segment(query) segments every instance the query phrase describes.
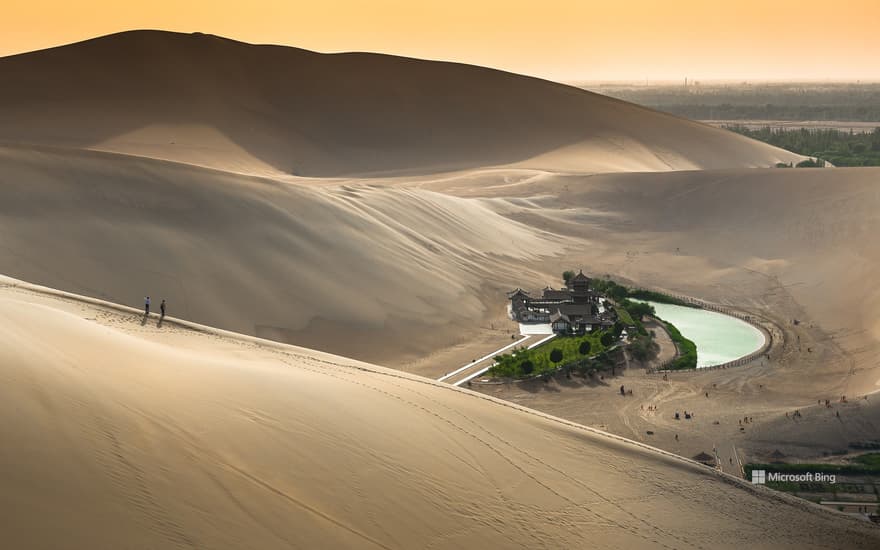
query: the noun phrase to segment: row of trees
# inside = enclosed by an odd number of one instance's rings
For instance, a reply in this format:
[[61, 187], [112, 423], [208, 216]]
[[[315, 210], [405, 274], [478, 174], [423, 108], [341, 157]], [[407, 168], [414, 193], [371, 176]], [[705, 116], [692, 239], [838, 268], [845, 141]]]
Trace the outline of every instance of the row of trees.
[[[806, 129], [790, 130], [766, 127], [755, 129], [737, 125], [727, 127], [727, 129], [790, 151], [828, 161], [837, 166], [880, 166], [880, 127], [869, 133], [857, 133], [832, 129]], [[798, 167], [809, 167], [825, 165], [824, 163], [803, 161]]]
[[697, 104], [693, 105], [671, 104], [648, 105], [649, 107], [693, 120], [767, 120], [804, 121], [808, 120], [872, 122], [880, 120], [880, 106], [824, 105], [814, 106], [791, 104], [736, 105], [725, 103], [723, 104]]
[[697, 86], [665, 85], [646, 86], [642, 85], [624, 85], [593, 87], [593, 91], [677, 115], [697, 120], [777, 120], [798, 121], [811, 120], [864, 121], [869, 122], [880, 121], [880, 83], [814, 83], [710, 84], [704, 83]]
[[[628, 311], [636, 322], [637, 333], [631, 336], [627, 348], [634, 359], [644, 362], [655, 357], [660, 349], [653, 336], [647, 332], [641, 322], [645, 316], [656, 316], [655, 308], [648, 303], [629, 300], [631, 298], [659, 303], [663, 303], [698, 308], [699, 306], [659, 292], [641, 289], [632, 289], [618, 284], [610, 279], [594, 281], [594, 288], [611, 298], [621, 307]], [[671, 368], [676, 369], [696, 368], [697, 362], [697, 352], [695, 343], [686, 338], [670, 323], [660, 320], [663, 322], [680, 352], [680, 356], [675, 360]]]
[[553, 372], [566, 365], [585, 364], [598, 357], [600, 363], [608, 348], [614, 344], [617, 339], [613, 330], [573, 337], [563, 337], [553, 342], [552, 347], [546, 345], [530, 350], [523, 348], [514, 351], [510, 354], [499, 355], [494, 358], [496, 364], [490, 370], [490, 374], [497, 377], [520, 378]]

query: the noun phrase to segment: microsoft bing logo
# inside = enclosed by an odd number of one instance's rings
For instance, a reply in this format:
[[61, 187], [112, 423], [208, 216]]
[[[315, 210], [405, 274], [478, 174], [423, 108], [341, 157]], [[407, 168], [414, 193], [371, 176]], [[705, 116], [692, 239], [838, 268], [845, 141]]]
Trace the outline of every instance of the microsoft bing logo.
[[836, 484], [836, 475], [832, 474], [817, 472], [791, 473], [783, 473], [771, 471], [768, 475], [767, 470], [760, 470], [756, 469], [751, 472], [751, 483], [763, 485], [769, 482], [775, 483], [780, 482], [805, 483], [823, 483]]

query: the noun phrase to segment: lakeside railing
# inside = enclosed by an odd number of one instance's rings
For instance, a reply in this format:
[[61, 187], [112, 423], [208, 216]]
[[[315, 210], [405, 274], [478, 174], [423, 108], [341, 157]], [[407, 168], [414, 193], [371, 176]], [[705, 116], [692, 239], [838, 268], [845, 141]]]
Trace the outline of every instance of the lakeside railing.
[[763, 356], [769, 356], [774, 347], [774, 329], [772, 323], [757, 316], [743, 313], [717, 304], [713, 304], [688, 296], [674, 294], [658, 289], [640, 289], [658, 292], [682, 302], [690, 304], [706, 310], [721, 313], [741, 320], [761, 331], [764, 336], [764, 344], [757, 350], [745, 356], [722, 364], [692, 369], [668, 369], [678, 357], [678, 350], [676, 356], [653, 368], [647, 370], [648, 374], [665, 373], [691, 373], [738, 367], [749, 364]]

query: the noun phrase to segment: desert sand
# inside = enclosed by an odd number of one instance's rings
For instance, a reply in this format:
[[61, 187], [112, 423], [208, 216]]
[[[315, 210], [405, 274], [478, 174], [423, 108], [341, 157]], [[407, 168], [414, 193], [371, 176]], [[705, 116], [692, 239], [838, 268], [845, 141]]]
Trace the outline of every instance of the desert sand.
[[[872, 238], [880, 228], [878, 181], [880, 170], [839, 169], [810, 171], [777, 169], [756, 171], [686, 172], [646, 175], [546, 176], [486, 190], [445, 181], [429, 183], [429, 187], [442, 187], [466, 197], [492, 197], [507, 216], [555, 234], [584, 239], [585, 244], [557, 263], [545, 263], [556, 274], [573, 265], [588, 265], [596, 277], [611, 274], [617, 278], [695, 296], [771, 320], [783, 334], [770, 361], [757, 361], [748, 368], [672, 375], [667, 383], [636, 369], [625, 373], [623, 378], [598, 384], [581, 380], [479, 387], [486, 393], [689, 456], [717, 447], [725, 470], [737, 473], [741, 462], [766, 460], [777, 448], [791, 459], [820, 459], [830, 451], [846, 450], [850, 443], [876, 439], [880, 419], [880, 368], [878, 364], [877, 279], [878, 253]], [[685, 424], [673, 420], [674, 411], [697, 411], [699, 420]], [[635, 391], [633, 400], [621, 400], [615, 391], [621, 382]], [[740, 433], [737, 420], [749, 415], [756, 421]], [[819, 399], [835, 402], [832, 409], [816, 406]], [[797, 421], [785, 417], [796, 409], [805, 415]], [[661, 406], [657, 413], [640, 410], [653, 404]], [[848, 396], [848, 405], [837, 404], [841, 396]]]
[[734, 479], [673, 455], [448, 385], [327, 354], [261, 341], [166, 319], [160, 326], [155, 315], [147, 320], [135, 310], [44, 291], [4, 278], [0, 290], [0, 374], [4, 391], [0, 476], [4, 490], [4, 543], [13, 547], [130, 548], [318, 547], [445, 548], [475, 547], [632, 548], [770, 548], [877, 547], [880, 529]]
[[210, 35], [140, 31], [117, 34], [72, 45], [0, 59], [0, 77], [5, 84], [0, 90], [0, 141], [88, 148], [167, 159], [241, 172], [328, 176], [435, 172], [517, 163], [530, 167], [594, 172], [771, 166], [778, 161], [797, 161], [802, 157], [728, 132], [560, 84], [479, 67], [364, 53], [323, 54], [287, 47], [250, 45]]
[[[879, 254], [880, 169], [767, 169], [800, 157], [730, 133], [550, 82], [474, 67], [366, 54], [327, 55], [288, 48], [249, 45], [207, 36], [138, 31], [1, 60], [0, 115], [0, 273], [13, 277], [0, 291], [0, 364], [5, 450], [0, 456], [12, 545], [35, 547], [366, 547], [877, 547], [878, 530], [679, 459], [717, 447], [726, 471], [780, 448], [792, 457], [811, 457], [878, 434], [880, 397], [848, 404], [840, 421], [812, 405], [820, 399], [871, 394], [880, 389]], [[621, 375], [635, 398], [621, 400], [611, 385], [556, 381], [536, 386], [486, 386], [472, 392], [429, 381], [511, 342], [517, 327], [506, 318], [505, 290], [553, 285], [568, 268], [701, 298], [763, 316], [784, 334], [766, 364], [659, 379], [632, 368]], [[160, 327], [133, 312], [146, 294], [168, 300], [171, 319]], [[686, 428], [669, 418], [678, 407], [700, 412]], [[735, 424], [744, 414], [756, 420], [744, 433]], [[803, 410], [802, 422], [786, 421], [785, 411]], [[660, 404], [658, 414], [644, 414], [639, 405]], [[75, 293], [65, 296], [18, 280]]]

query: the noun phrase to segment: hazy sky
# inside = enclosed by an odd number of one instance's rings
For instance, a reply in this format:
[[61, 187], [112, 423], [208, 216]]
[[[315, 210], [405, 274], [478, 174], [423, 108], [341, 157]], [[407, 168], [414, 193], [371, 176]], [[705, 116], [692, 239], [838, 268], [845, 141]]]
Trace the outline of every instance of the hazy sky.
[[880, 0], [736, 0], [732, 1], [690, 0], [536, 0], [532, 1], [426, 0], [329, 0], [309, 2], [293, 0], [152, 0], [148, 2], [97, 0], [0, 0], [0, 56], [67, 43], [123, 30], [149, 28], [217, 34], [249, 42], [287, 44], [320, 51], [373, 51], [425, 58], [461, 61], [559, 80], [726, 79], [880, 79]]

